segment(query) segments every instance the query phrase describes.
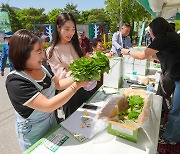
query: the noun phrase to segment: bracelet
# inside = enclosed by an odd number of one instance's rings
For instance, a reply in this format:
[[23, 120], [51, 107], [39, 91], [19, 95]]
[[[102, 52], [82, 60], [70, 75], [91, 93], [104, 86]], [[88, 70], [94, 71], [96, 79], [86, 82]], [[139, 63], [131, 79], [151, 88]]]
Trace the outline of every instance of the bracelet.
[[72, 85], [70, 87], [74, 92], [75, 94], [77, 90], [73, 85]]

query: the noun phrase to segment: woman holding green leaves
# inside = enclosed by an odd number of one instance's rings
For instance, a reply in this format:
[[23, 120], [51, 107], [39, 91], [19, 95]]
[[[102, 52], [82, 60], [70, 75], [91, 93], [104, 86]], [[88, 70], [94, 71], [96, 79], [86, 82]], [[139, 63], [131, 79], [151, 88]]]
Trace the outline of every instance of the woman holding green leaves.
[[[53, 111], [65, 104], [75, 94], [78, 89], [87, 85], [89, 81], [77, 82], [70, 83], [63, 87], [62, 85], [63, 81], [59, 80], [49, 68], [44, 60], [44, 52], [42, 43], [41, 39], [27, 30], [22, 29], [14, 33], [12, 37], [10, 42], [9, 55], [10, 60], [12, 63], [15, 70], [10, 72], [6, 80], [6, 87], [9, 98], [15, 110], [16, 120], [16, 131], [18, 140], [22, 151], [25, 151], [57, 125], [57, 122]], [[55, 96], [55, 89], [66, 89], [62, 92]]]
[[[75, 60], [79, 58], [84, 56], [80, 46], [79, 43], [76, 26], [76, 22], [73, 16], [69, 13], [60, 13], [55, 22], [55, 29], [53, 39], [51, 43], [51, 46], [47, 49], [46, 53], [47, 53], [48, 62], [53, 72], [57, 77], [62, 79], [64, 81], [63, 85], [64, 84], [71, 82], [73, 83], [74, 82], [73, 78], [69, 76], [69, 72], [68, 68], [70, 64], [71, 63]], [[73, 113], [80, 106], [89, 99], [90, 95], [90, 93], [82, 88], [78, 90], [78, 91], [71, 99], [67, 104], [63, 106], [64, 114], [65, 112], [65, 117], [67, 117]]]

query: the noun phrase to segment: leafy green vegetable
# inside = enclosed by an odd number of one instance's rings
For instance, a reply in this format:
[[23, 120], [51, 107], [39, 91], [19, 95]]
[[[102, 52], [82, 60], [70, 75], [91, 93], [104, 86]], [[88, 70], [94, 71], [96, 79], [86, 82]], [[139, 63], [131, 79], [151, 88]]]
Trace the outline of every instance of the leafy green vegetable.
[[121, 120], [127, 120], [128, 113], [129, 115], [128, 109], [126, 109], [123, 111], [118, 113], [118, 118]]
[[137, 120], [139, 115], [142, 111], [144, 104], [144, 98], [140, 97], [142, 96], [136, 95], [132, 95], [134, 96], [129, 96], [128, 99], [128, 103], [130, 107], [131, 110], [128, 116], [128, 119], [131, 120], [135, 121]]
[[134, 96], [129, 96], [127, 99], [129, 105], [129, 109], [127, 111], [127, 109], [122, 112], [119, 112], [118, 116], [120, 120], [126, 120], [126, 119], [135, 121], [136, 123], [139, 115], [142, 111], [144, 104], [144, 98], [140, 97], [142, 96], [136, 95], [132, 95]]
[[134, 96], [129, 96], [128, 99], [129, 106], [131, 106], [131, 107], [136, 105], [141, 106], [143, 105], [144, 100], [145, 99], [138, 95], [132, 95]]
[[98, 81], [101, 79], [101, 74], [103, 74], [105, 72], [109, 73], [108, 72], [110, 69], [109, 63], [109, 59], [100, 51], [98, 51], [90, 55], [90, 57], [82, 57], [76, 60], [72, 63], [70, 64], [69, 69], [71, 71], [71, 75], [74, 79], [76, 81], [81, 81], [90, 80], [94, 79]]
[[131, 111], [128, 115], [128, 119], [131, 120], [136, 121], [138, 119], [139, 113], [135, 112], [136, 111]]

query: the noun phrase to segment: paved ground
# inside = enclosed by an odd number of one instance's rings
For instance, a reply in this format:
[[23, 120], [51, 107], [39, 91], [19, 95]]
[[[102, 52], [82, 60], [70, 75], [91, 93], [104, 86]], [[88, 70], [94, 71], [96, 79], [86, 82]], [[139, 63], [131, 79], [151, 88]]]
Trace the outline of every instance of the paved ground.
[[5, 83], [6, 77], [9, 72], [9, 68], [8, 67], [5, 71], [5, 75], [4, 77], [0, 76], [0, 154], [21, 154], [21, 151], [19, 147], [15, 132], [15, 119], [14, 110], [11, 104], [7, 95], [6, 89], [5, 87]]

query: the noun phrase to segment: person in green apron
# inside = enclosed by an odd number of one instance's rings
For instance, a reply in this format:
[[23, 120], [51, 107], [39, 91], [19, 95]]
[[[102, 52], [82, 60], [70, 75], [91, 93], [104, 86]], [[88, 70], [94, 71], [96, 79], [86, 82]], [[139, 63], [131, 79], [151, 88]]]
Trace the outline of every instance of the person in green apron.
[[[12, 36], [10, 44], [9, 53], [9, 57], [12, 63], [15, 70], [11, 72], [7, 77], [6, 82], [6, 87], [9, 98], [15, 110], [16, 116], [16, 130], [19, 143], [22, 151], [28, 150], [27, 149], [40, 139], [46, 134], [54, 127], [57, 125], [57, 122], [53, 111], [65, 104], [75, 94], [78, 89], [87, 85], [89, 81], [80, 82], [76, 82], [72, 81], [65, 85], [56, 77], [54, 75], [43, 60], [44, 58], [44, 52], [42, 44], [40, 38], [28, 31], [24, 29], [18, 31]], [[66, 89], [55, 96], [55, 89]]]

